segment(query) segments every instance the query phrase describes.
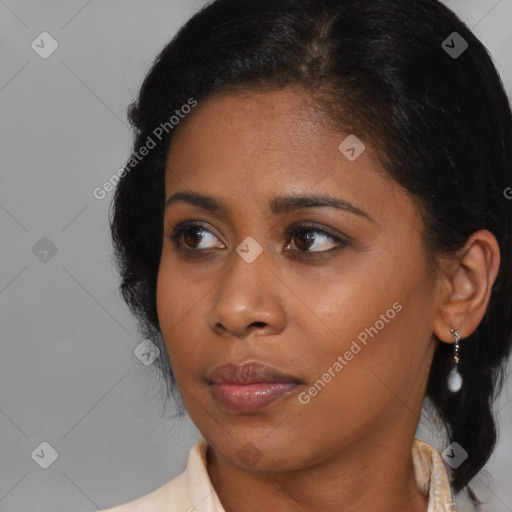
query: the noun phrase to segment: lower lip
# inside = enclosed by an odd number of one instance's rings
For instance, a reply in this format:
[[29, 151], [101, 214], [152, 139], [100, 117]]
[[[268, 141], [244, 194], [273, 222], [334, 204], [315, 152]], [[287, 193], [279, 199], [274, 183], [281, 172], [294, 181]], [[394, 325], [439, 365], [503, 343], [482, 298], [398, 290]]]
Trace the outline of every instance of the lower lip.
[[236, 412], [254, 412], [267, 406], [291, 394], [300, 384], [294, 383], [284, 383], [269, 382], [265, 383], [257, 383], [244, 385], [234, 384], [212, 384], [211, 388], [214, 399], [222, 406], [226, 409]]

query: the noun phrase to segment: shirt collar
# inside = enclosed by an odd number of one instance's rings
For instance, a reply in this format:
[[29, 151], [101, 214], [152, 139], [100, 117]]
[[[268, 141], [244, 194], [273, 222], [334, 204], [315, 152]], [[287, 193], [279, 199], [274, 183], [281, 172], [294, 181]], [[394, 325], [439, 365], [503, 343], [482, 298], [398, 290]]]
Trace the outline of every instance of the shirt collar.
[[450, 483], [448, 477], [443, 461], [437, 450], [430, 445], [418, 439], [414, 439], [412, 450], [413, 466], [417, 485], [420, 492], [429, 498], [429, 503], [427, 512], [455, 512]]

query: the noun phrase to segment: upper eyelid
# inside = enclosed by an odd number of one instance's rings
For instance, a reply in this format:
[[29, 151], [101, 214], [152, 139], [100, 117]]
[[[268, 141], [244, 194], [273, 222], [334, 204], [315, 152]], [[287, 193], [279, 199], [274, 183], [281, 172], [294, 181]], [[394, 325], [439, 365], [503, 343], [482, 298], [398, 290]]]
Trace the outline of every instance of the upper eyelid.
[[[314, 231], [333, 239], [335, 241], [339, 243], [346, 243], [353, 238], [343, 234], [337, 234], [331, 233], [329, 228], [310, 222], [304, 222], [291, 225], [285, 229], [285, 234], [288, 236], [294, 232], [302, 228], [302, 229]], [[184, 230], [196, 227], [209, 232], [217, 238], [219, 237], [209, 228], [204, 221], [185, 221], [178, 224], [172, 228], [172, 233], [176, 233], [181, 234]]]

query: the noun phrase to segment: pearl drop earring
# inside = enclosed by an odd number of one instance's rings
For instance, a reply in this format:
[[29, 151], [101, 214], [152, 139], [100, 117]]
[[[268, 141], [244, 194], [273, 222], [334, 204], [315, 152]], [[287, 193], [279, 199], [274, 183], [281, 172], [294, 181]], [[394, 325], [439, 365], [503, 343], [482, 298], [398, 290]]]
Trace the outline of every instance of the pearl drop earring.
[[452, 328], [450, 331], [454, 335], [455, 339], [454, 346], [454, 366], [450, 372], [448, 378], [448, 387], [451, 392], [456, 393], [461, 389], [463, 381], [462, 377], [458, 370], [459, 356], [459, 343], [461, 339], [459, 331]]

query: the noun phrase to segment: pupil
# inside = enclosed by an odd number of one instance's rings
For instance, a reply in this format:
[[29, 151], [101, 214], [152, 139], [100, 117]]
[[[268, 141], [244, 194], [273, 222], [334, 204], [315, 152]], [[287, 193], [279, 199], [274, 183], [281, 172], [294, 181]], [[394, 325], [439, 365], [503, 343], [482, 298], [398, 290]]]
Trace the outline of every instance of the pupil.
[[197, 229], [191, 230], [193, 229], [190, 229], [185, 232], [185, 238], [189, 238], [193, 241], [189, 244], [190, 240], [185, 240], [188, 245], [195, 245], [195, 243], [199, 242], [201, 238], [200, 231]]
[[312, 232], [304, 230], [300, 232], [297, 235], [300, 241], [300, 244], [304, 244], [308, 247], [305, 248], [308, 248], [314, 240], [314, 236], [312, 236]]

